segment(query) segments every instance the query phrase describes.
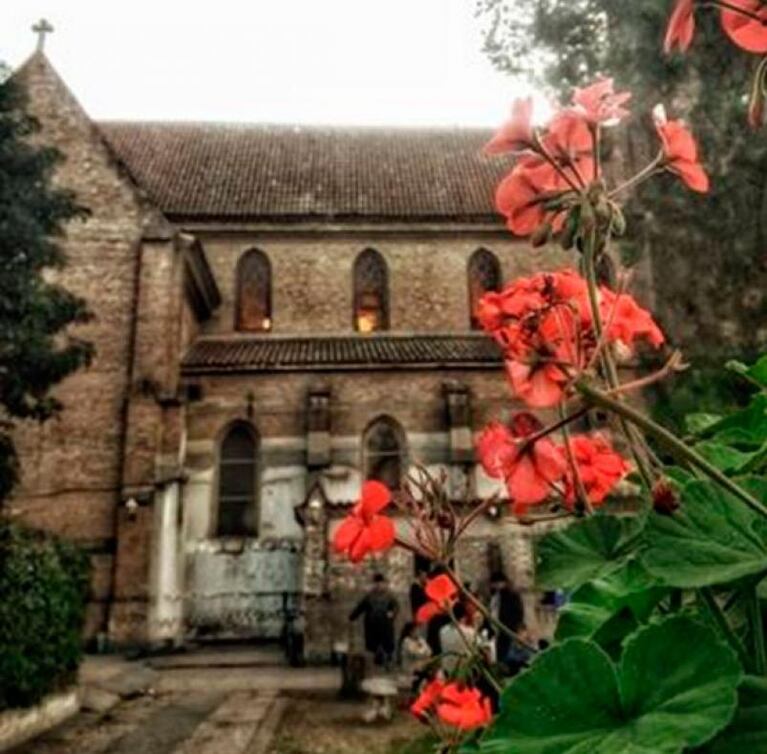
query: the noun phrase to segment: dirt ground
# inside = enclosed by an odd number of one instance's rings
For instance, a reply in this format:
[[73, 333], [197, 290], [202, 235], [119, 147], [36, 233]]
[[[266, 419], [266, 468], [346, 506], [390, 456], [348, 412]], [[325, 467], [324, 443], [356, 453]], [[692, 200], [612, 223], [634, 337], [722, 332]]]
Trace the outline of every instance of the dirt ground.
[[361, 716], [366, 707], [365, 703], [340, 701], [333, 695], [299, 696], [291, 699], [290, 706], [283, 719], [269, 754], [427, 754], [432, 750], [425, 738], [426, 730], [405, 711], [397, 711], [393, 722], [369, 724], [363, 722]]

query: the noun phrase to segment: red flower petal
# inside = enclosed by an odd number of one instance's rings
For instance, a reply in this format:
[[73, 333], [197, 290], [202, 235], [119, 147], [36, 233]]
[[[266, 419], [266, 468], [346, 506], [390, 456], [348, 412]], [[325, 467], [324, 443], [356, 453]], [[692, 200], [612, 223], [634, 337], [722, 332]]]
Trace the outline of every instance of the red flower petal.
[[679, 174], [685, 184], [692, 190], [702, 193], [707, 193], [710, 188], [710, 183], [709, 178], [705, 171], [699, 163], [682, 161], [678, 161], [672, 165], [673, 171]]
[[751, 17], [743, 15], [730, 7], [721, 7], [721, 23], [724, 31], [734, 44], [742, 49], [752, 53], [761, 54], [767, 54], [767, 7], [760, 0], [728, 0], [728, 6], [733, 6], [754, 15], [760, 17], [761, 21]]
[[347, 552], [362, 532], [364, 526], [362, 520], [356, 516], [347, 516], [336, 530], [333, 539], [333, 546], [337, 552]]
[[443, 610], [441, 606], [435, 602], [429, 601], [420, 607], [417, 612], [415, 617], [417, 624], [423, 624], [427, 623], [436, 616], [441, 614]]
[[391, 501], [391, 492], [385, 485], [378, 481], [372, 480], [367, 480], [362, 486], [360, 502], [363, 515], [370, 516], [380, 513]]
[[680, 52], [687, 52], [692, 42], [695, 30], [694, 5], [694, 0], [677, 0], [669, 20], [664, 40], [664, 53], [669, 54], [675, 46], [679, 47]]
[[452, 578], [446, 574], [441, 574], [429, 580], [425, 587], [425, 592], [429, 599], [439, 604], [448, 603], [455, 599], [458, 593], [458, 588]]
[[514, 101], [510, 120], [503, 125], [484, 148], [484, 152], [490, 155], [499, 154], [511, 151], [516, 152], [526, 149], [530, 146], [533, 138], [531, 119], [532, 121], [533, 102], [531, 97], [523, 99], [519, 98]]
[[381, 515], [375, 516], [367, 528], [369, 536], [369, 547], [371, 551], [382, 551], [387, 550], [393, 546], [396, 534], [394, 525], [391, 519]]
[[507, 479], [507, 485], [511, 499], [523, 505], [540, 503], [550, 495], [550, 488], [546, 479], [539, 474], [532, 459], [528, 454], [524, 454], [511, 471]]

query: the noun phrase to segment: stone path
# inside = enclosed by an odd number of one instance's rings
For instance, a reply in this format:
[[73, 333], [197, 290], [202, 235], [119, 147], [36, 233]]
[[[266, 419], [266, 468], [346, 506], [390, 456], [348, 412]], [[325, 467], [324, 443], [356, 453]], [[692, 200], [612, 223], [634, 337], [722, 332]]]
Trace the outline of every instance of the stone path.
[[240, 691], [225, 693], [199, 690], [183, 693], [175, 692], [163, 693], [156, 697], [144, 696], [122, 702], [105, 714], [82, 712], [67, 723], [37, 739], [14, 750], [9, 754], [266, 754], [288, 703], [287, 699], [272, 691]]

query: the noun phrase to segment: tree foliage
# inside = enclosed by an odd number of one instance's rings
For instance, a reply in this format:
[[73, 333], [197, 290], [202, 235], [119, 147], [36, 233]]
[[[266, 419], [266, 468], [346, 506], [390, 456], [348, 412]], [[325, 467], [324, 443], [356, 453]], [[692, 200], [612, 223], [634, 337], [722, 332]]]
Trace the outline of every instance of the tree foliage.
[[0, 78], [0, 235], [0, 426], [0, 502], [8, 495], [17, 477], [17, 466], [11, 431], [15, 419], [45, 421], [61, 409], [61, 404], [50, 391], [56, 384], [89, 361], [93, 349], [88, 343], [66, 330], [68, 325], [85, 322], [89, 316], [85, 302], [56, 283], [53, 274], [67, 262], [59, 242], [69, 221], [86, 218], [88, 212], [77, 203], [72, 192], [53, 186], [53, 173], [62, 156], [56, 149], [35, 143], [34, 137], [40, 126], [25, 112], [23, 96], [13, 78]]

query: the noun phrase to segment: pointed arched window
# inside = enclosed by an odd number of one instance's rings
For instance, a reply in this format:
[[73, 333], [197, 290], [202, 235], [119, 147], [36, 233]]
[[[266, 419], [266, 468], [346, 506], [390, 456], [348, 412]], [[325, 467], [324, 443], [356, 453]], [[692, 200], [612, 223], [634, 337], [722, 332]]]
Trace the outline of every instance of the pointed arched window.
[[502, 282], [500, 264], [496, 256], [487, 249], [478, 249], [471, 257], [468, 264], [468, 283], [470, 322], [472, 329], [481, 329], [476, 316], [476, 311], [479, 300], [487, 292], [500, 290]]
[[372, 249], [367, 249], [358, 255], [355, 261], [353, 275], [354, 292], [353, 297], [354, 315], [354, 327], [358, 332], [367, 333], [382, 330], [389, 330], [389, 308], [388, 271], [386, 263], [382, 256], [376, 251]]
[[245, 253], [238, 263], [236, 279], [237, 292], [236, 297], [236, 329], [241, 331], [258, 332], [268, 332], [272, 329], [271, 272], [271, 265], [267, 256], [259, 250], [254, 249]]
[[383, 482], [391, 489], [398, 489], [406, 469], [405, 435], [400, 425], [393, 419], [389, 417], [380, 417], [370, 424], [363, 436], [363, 470], [365, 479], [371, 479]]
[[257, 457], [258, 445], [256, 433], [250, 425], [244, 422], [237, 422], [228, 429], [220, 445], [218, 476], [218, 509], [216, 530], [217, 536], [257, 536], [258, 514]]

